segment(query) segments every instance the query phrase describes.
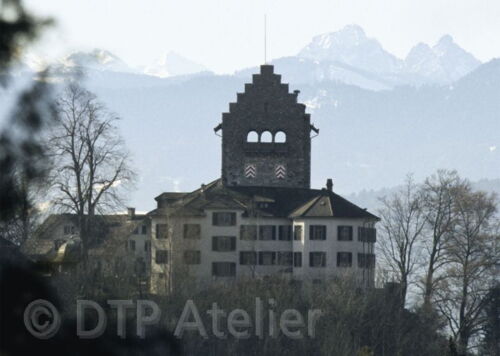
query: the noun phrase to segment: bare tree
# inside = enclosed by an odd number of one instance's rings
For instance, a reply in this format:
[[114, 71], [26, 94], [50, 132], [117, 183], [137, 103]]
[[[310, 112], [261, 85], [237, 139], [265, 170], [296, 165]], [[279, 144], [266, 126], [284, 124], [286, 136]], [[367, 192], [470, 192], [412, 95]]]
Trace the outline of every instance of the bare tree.
[[424, 214], [426, 223], [425, 232], [426, 237], [424, 240], [423, 245], [426, 251], [425, 272], [423, 283], [424, 306], [430, 307], [434, 290], [443, 278], [446, 278], [446, 274], [437, 275], [447, 263], [446, 253], [444, 248], [452, 230], [456, 219], [453, 207], [455, 195], [465, 183], [461, 180], [456, 171], [439, 170], [437, 173], [426, 179], [423, 184], [421, 189], [422, 193], [422, 207]]
[[389, 197], [384, 197], [380, 199], [383, 207], [378, 211], [381, 218], [381, 238], [379, 244], [382, 260], [393, 276], [400, 284], [400, 289], [401, 307], [405, 305], [408, 288], [418, 265], [418, 245], [422, 236], [422, 232], [425, 224], [425, 217], [422, 211], [422, 203], [418, 188], [414, 183], [412, 177], [408, 175], [404, 187], [398, 192]]
[[66, 87], [57, 102], [58, 122], [49, 140], [49, 144], [54, 164], [52, 179], [52, 184], [55, 189], [56, 195], [55, 203], [60, 209], [75, 213], [78, 217], [78, 224], [85, 254], [94, 234], [92, 230], [92, 220], [96, 213], [101, 213], [115, 209], [123, 205], [124, 191], [133, 182], [134, 174], [130, 167], [129, 155], [115, 125], [118, 118], [107, 110], [97, 99], [95, 95], [73, 82]]
[[487, 295], [495, 268], [499, 261], [499, 257], [495, 250], [495, 246], [499, 239], [495, 216], [497, 201], [495, 194], [489, 195], [483, 192], [474, 192], [468, 183], [457, 192], [453, 208], [456, 215], [456, 223], [452, 234], [446, 245], [446, 253], [449, 260], [447, 265], [446, 278], [436, 290], [436, 305], [438, 309], [446, 319], [457, 343], [459, 355], [465, 355], [470, 345], [470, 341], [477, 335], [481, 328], [483, 311]]

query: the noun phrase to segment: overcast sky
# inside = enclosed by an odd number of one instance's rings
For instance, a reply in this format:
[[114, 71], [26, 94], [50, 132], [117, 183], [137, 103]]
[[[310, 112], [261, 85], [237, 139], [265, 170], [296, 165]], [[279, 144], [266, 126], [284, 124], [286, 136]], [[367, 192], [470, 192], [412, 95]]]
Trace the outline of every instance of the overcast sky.
[[403, 58], [414, 44], [421, 41], [433, 44], [444, 34], [451, 34], [457, 43], [483, 61], [500, 56], [500, 0], [281, 0], [108, 0], [27, 0], [28, 7], [38, 14], [50, 15], [57, 20], [57, 26], [47, 34], [36, 50], [39, 54], [55, 56], [71, 51], [101, 48], [111, 51], [132, 66], [149, 65], [165, 52], [174, 51], [219, 73], [229, 73], [241, 68], [263, 63], [263, 52], [264, 13], [268, 18], [268, 57], [276, 58], [295, 54], [316, 35], [337, 30], [348, 24], [354, 23], [363, 27], [369, 37], [376, 37], [387, 50]]

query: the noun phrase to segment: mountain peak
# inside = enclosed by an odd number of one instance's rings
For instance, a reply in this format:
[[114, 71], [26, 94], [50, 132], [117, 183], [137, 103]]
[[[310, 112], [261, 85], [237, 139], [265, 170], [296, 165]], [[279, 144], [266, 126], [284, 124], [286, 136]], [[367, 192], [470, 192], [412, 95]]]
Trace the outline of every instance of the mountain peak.
[[354, 24], [351, 24], [347, 25], [339, 31], [337, 32], [338, 36], [341, 36], [347, 39], [347, 38], [354, 39], [356, 43], [358, 41], [367, 39], [366, 33], [365, 32], [361, 26]]
[[193, 74], [196, 73], [209, 71], [206, 67], [202, 65], [192, 61], [173, 51], [169, 51], [161, 55], [159, 59], [149, 66], [144, 69], [144, 73], [152, 76], [156, 76], [162, 78], [173, 76]]
[[454, 44], [454, 40], [452, 36], [448, 34], [446, 34], [442, 36], [437, 43], [437, 45], [447, 45]]
[[393, 73], [398, 71], [400, 67], [400, 61], [396, 57], [384, 50], [377, 40], [366, 36], [365, 31], [358, 25], [352, 24], [344, 27], [338, 31], [315, 36], [309, 44], [299, 52], [298, 56], [304, 58], [320, 61], [330, 61], [354, 67], [361, 70], [376, 73]]
[[432, 48], [426, 44], [422, 43], [417, 44], [409, 53], [405, 60], [405, 70], [410, 74], [419, 76], [422, 80], [425, 78], [424, 82], [430, 80], [440, 84], [450, 83], [462, 77], [479, 66], [480, 62], [474, 56], [463, 49], [455, 43], [452, 36], [447, 34], [442, 36]]
[[123, 72], [127, 72], [131, 71], [130, 67], [118, 57], [109, 51], [107, 50], [97, 48], [88, 52], [80, 51], [71, 53], [60, 60], [61, 64], [68, 67], [84, 67], [99, 70], [107, 70]]

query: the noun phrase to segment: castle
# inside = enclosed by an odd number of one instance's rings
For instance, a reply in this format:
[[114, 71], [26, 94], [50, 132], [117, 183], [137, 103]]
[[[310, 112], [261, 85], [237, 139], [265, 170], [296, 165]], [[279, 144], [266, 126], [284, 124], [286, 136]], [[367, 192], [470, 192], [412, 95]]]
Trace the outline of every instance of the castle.
[[[376, 229], [377, 217], [334, 193], [332, 180], [328, 179], [323, 189], [310, 189], [311, 163], [311, 136], [320, 133], [311, 123], [304, 105], [298, 102], [298, 91], [289, 92], [288, 84], [282, 84], [280, 75], [275, 74], [272, 65], [262, 65], [250, 84], [246, 84], [244, 92], [237, 94], [237, 102], [229, 104], [229, 112], [222, 114], [222, 122], [213, 129], [222, 137], [222, 177], [190, 193], [166, 192], [156, 197], [157, 209], [140, 216], [132, 208], [127, 215], [102, 217], [104, 221], [114, 221], [107, 231], [110, 236], [95, 250], [106, 255], [113, 251], [117, 257], [100, 258], [98, 262], [99, 270], [112, 274], [124, 268], [123, 264], [133, 265], [132, 273], [141, 273], [151, 293], [164, 294], [175, 288], [176, 283], [192, 282], [202, 286], [215, 281], [229, 281], [240, 277], [259, 278], [276, 275], [295, 280], [314, 283], [346, 274], [353, 276], [365, 286], [373, 286], [374, 280]], [[62, 260], [77, 236], [74, 218], [70, 215], [53, 216], [41, 226], [46, 243], [44, 251], [38, 251], [28, 243], [24, 250], [32, 256], [59, 256]], [[108, 241], [120, 241], [114, 246]]]

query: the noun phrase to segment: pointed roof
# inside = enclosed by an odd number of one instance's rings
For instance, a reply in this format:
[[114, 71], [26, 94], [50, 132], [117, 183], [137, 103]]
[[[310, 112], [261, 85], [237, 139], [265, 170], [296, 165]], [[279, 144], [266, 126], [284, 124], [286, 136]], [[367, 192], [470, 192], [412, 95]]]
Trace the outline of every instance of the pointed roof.
[[305, 218], [317, 217], [322, 218], [362, 218], [375, 220], [379, 218], [345, 199], [331, 191], [324, 189], [320, 190], [303, 188], [246, 186], [226, 186], [218, 179], [203, 187], [190, 193], [170, 204], [166, 207], [153, 210], [149, 215], [198, 216], [205, 216], [205, 209], [219, 209], [242, 210], [246, 216], [258, 215], [264, 217]]
[[327, 190], [322, 190], [320, 195], [313, 198], [297, 208], [290, 215], [291, 218], [308, 217], [320, 217], [318, 218], [326, 217], [349, 218], [365, 218], [379, 220], [378, 217], [350, 202], [337, 194]]

